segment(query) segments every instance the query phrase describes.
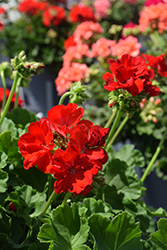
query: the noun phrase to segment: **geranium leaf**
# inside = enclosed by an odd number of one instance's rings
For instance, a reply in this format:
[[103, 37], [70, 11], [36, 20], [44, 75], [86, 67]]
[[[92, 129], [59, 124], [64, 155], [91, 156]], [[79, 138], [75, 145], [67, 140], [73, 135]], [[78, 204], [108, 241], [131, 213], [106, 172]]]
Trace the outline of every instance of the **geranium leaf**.
[[4, 233], [0, 233], [0, 240], [1, 246], [1, 250], [11, 250], [16, 249], [23, 250], [27, 250], [27, 246], [26, 245], [22, 245], [22, 247], [20, 244], [16, 244], [10, 239], [8, 235]]
[[114, 158], [117, 158], [121, 160], [126, 162], [129, 166], [134, 168], [134, 167], [138, 166], [139, 167], [144, 167], [145, 163], [145, 160], [142, 154], [139, 150], [135, 149], [134, 150], [134, 145], [130, 144], [126, 145], [124, 145], [118, 152], [114, 153]]
[[106, 184], [107, 184], [111, 187], [115, 187], [119, 195], [121, 193], [125, 195], [125, 198], [132, 199], [138, 199], [141, 195], [141, 187], [140, 182], [138, 179], [138, 177], [134, 169], [130, 168], [124, 161], [120, 161], [119, 159], [113, 159], [107, 163], [106, 169], [106, 173], [104, 177], [105, 179]]
[[17, 129], [16, 129], [15, 125], [12, 120], [8, 119], [5, 117], [3, 120], [3, 121], [0, 127], [0, 134], [5, 131], [11, 131], [14, 137], [16, 137], [17, 133]]
[[4, 152], [8, 157], [8, 161], [15, 162], [15, 161], [18, 162], [18, 158], [19, 160], [21, 156], [18, 151], [17, 140], [13, 138], [12, 133], [11, 131], [6, 131], [0, 134], [0, 151]]
[[4, 152], [0, 151], [0, 169], [4, 168], [7, 164], [7, 158], [8, 158], [6, 154]]
[[93, 214], [97, 213], [103, 215], [101, 216], [110, 217], [114, 215], [111, 212], [111, 207], [106, 203], [101, 200], [98, 200], [98, 201], [93, 198], [85, 198], [83, 201], [83, 207], [87, 208], [85, 213], [84, 215], [86, 218], [92, 215]]
[[12, 201], [15, 206], [17, 210], [17, 215], [26, 219], [28, 223], [30, 221], [30, 217], [37, 217], [41, 212], [46, 202], [46, 194], [44, 193], [40, 193], [33, 189], [32, 188], [32, 187], [24, 185], [23, 187], [16, 187], [16, 190], [13, 192], [11, 192], [7, 200]]
[[7, 189], [7, 181], [9, 177], [8, 178], [8, 173], [7, 173], [2, 170], [0, 170], [0, 193], [4, 193]]
[[151, 238], [150, 239], [151, 243], [155, 246], [155, 249], [162, 250], [167, 250], [167, 220], [166, 218], [163, 218], [159, 219], [159, 220], [157, 224], [159, 230], [151, 234]]
[[10, 119], [17, 125], [22, 125], [24, 128], [27, 123], [29, 123], [34, 122], [38, 120], [37, 116], [32, 112], [26, 110], [21, 108], [16, 108], [11, 111], [11, 113], [9, 113], [5, 116]]
[[59, 206], [55, 209], [52, 212], [51, 217], [51, 221], [50, 223], [46, 223], [42, 226], [38, 235], [38, 239], [42, 242], [50, 242], [55, 247], [50, 249], [58, 250], [61, 246], [61, 249], [68, 250], [86, 249], [84, 243], [87, 241], [89, 229], [88, 223], [85, 218], [80, 218], [78, 211], [78, 206], [74, 203], [72, 207], [64, 206], [66, 207], [60, 206]]
[[109, 219], [98, 214], [95, 214], [90, 217], [88, 221], [89, 221], [90, 229], [91, 232], [94, 236], [96, 240], [97, 246], [98, 249], [109, 250], [135, 250], [142, 250], [142, 245], [140, 241], [141, 234], [138, 223], [135, 223], [134, 217], [125, 212], [123, 212], [115, 217], [112, 221]]

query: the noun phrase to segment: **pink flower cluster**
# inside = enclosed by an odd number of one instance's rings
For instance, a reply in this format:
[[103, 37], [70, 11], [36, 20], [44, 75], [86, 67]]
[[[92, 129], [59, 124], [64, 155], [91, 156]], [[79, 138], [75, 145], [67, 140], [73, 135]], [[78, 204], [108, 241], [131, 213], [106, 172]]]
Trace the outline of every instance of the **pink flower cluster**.
[[154, 30], [157, 29], [158, 29], [159, 33], [161, 33], [165, 30], [167, 30], [167, 4], [165, 3], [161, 3], [160, 1], [160, 3], [152, 5], [150, 5], [147, 7], [143, 8], [141, 12], [140, 11], [139, 25], [138, 27], [141, 32], [145, 31], [148, 27]]
[[99, 18], [106, 18], [108, 14], [108, 11], [111, 7], [111, 1], [109, 0], [96, 0], [95, 2], [94, 0], [93, 6], [94, 4], [95, 15]]
[[82, 80], [80, 79], [85, 79], [86, 77], [89, 73], [89, 69], [86, 64], [81, 64], [76, 62], [72, 62], [70, 66], [64, 67], [59, 71], [59, 74], [56, 80], [55, 81], [56, 87], [59, 95], [65, 94], [63, 93], [67, 91], [66, 90], [70, 89], [72, 83]]
[[91, 51], [90, 50], [90, 40], [95, 38], [93, 36], [104, 32], [100, 24], [92, 21], [87, 21], [78, 25], [76, 29], [73, 34], [73, 36], [69, 38], [66, 44], [66, 51], [63, 57], [63, 67], [59, 72], [58, 76], [55, 82], [57, 89], [59, 95], [61, 95], [68, 90], [73, 83], [82, 79], [85, 79], [86, 75], [89, 74], [88, 68], [86, 64], [82, 64], [78, 63], [84, 57], [91, 57], [92, 55]]
[[136, 57], [134, 56], [138, 56], [140, 52], [141, 45], [142, 44], [138, 43], [138, 39], [137, 38], [132, 36], [129, 36], [124, 39], [119, 39], [118, 43], [114, 46], [113, 52], [113, 56], [118, 56], [116, 57], [121, 58], [122, 55], [126, 53], [131, 54], [129, 55]]
[[[63, 68], [59, 72], [57, 79], [55, 81], [56, 87], [59, 95], [61, 95], [68, 90], [73, 83], [80, 80], [85, 78], [89, 73], [88, 68], [85, 64], [81, 64], [85, 58], [96, 59], [100, 57], [107, 60], [107, 58], [111, 57], [115, 57], [120, 58], [123, 54], [127, 53], [132, 56], [136, 56], [140, 53], [140, 49], [141, 45], [135, 37], [129, 36], [124, 39], [120, 39], [117, 44], [115, 40], [110, 40], [100, 36], [104, 33], [102, 26], [98, 23], [91, 21], [87, 21], [82, 23], [77, 26], [73, 34], [65, 41], [64, 46], [66, 50], [65, 54], [63, 56]], [[83, 75], [83, 73], [81, 65], [83, 65], [85, 70]]]

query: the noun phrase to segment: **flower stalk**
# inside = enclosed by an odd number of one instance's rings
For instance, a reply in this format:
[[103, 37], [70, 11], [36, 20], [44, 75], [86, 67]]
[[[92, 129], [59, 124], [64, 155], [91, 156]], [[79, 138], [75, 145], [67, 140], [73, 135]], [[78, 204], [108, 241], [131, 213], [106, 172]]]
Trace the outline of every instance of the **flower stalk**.
[[19, 76], [18, 72], [16, 72], [16, 73], [13, 84], [11, 89], [10, 94], [7, 101], [5, 106], [3, 112], [1, 113], [0, 124], [1, 125], [6, 114], [10, 106], [11, 101], [16, 87]]
[[144, 173], [142, 177], [141, 178], [141, 182], [143, 183], [151, 169], [152, 166], [156, 160], [163, 146], [163, 144], [167, 137], [167, 129], [165, 133], [164, 134], [164, 135], [161, 140], [151, 160]]
[[2, 83], [4, 91], [3, 96], [2, 109], [3, 110], [5, 106], [6, 100], [6, 82], [4, 72], [4, 70], [1, 70], [1, 75]]
[[60, 100], [59, 101], [59, 105], [62, 105], [66, 97], [72, 94], [74, 94], [70, 91], [67, 92], [61, 96]]
[[107, 149], [107, 147], [111, 139], [113, 134], [114, 134], [116, 128], [120, 120], [122, 113], [122, 112], [120, 109], [117, 113], [115, 120], [109, 134], [107, 139], [106, 142], [104, 149]]
[[127, 115], [123, 120], [118, 128], [112, 137], [107, 146], [106, 150], [107, 152], [110, 146], [111, 148], [111, 146], [115, 140], [116, 138], [119, 134], [122, 129], [128, 120], [129, 118]]

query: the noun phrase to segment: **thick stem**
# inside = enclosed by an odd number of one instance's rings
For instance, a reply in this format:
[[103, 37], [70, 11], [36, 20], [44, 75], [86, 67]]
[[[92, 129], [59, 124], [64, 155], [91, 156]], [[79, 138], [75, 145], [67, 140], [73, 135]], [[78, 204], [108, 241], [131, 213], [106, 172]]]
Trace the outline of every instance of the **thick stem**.
[[164, 134], [164, 135], [161, 140], [151, 160], [144, 173], [142, 177], [141, 178], [141, 182], [143, 183], [151, 169], [152, 166], [156, 160], [162, 148], [164, 142], [167, 136], [167, 129], [165, 133]]
[[120, 132], [128, 120], [128, 118], [130, 117], [126, 116], [118, 128], [109, 142], [106, 149], [107, 152], [109, 148], [113, 143]]
[[106, 124], [105, 124], [104, 128], [109, 128], [116, 114], [116, 112], [113, 112], [110, 117]]
[[16, 91], [15, 101], [14, 108], [17, 108], [18, 106], [19, 90], [19, 87], [22, 79], [23, 78], [19, 77], [17, 83], [15, 93]]
[[71, 194], [70, 192], [67, 192], [62, 203], [62, 206], [65, 206], [67, 201]]
[[67, 92], [61, 96], [60, 100], [59, 101], [59, 105], [62, 105], [65, 98], [73, 93], [69, 91], [70, 92]]
[[113, 135], [116, 128], [118, 124], [121, 117], [122, 112], [121, 111], [120, 109], [117, 113], [117, 115], [114, 122], [109, 134], [105, 144], [105, 147], [104, 148], [106, 149], [108, 144], [111, 139], [112, 135]]
[[15, 77], [10, 93], [8, 99], [4, 108], [3, 112], [1, 113], [0, 124], [0, 126], [10, 106], [11, 100], [13, 96], [17, 83], [18, 78], [19, 76], [17, 71]]
[[53, 191], [48, 200], [46, 204], [45, 205], [45, 206], [42, 211], [40, 215], [44, 214], [47, 210], [48, 208], [52, 203], [55, 198], [56, 198], [57, 194], [56, 195], [55, 191]]
[[3, 96], [2, 109], [3, 112], [5, 106], [6, 100], [6, 82], [5, 77], [3, 69], [1, 72], [1, 76], [3, 88], [4, 91]]

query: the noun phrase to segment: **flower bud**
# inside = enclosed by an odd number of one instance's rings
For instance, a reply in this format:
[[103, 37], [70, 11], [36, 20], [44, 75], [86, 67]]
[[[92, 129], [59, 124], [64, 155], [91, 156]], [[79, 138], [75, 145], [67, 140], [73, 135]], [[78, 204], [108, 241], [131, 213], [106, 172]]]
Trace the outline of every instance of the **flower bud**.
[[16, 212], [17, 210], [13, 203], [14, 202], [10, 202], [9, 207], [9, 211], [11, 211]]
[[9, 77], [12, 73], [12, 68], [10, 66], [9, 62], [2, 62], [0, 65], [0, 75], [2, 71], [4, 72], [4, 76], [5, 78]]

